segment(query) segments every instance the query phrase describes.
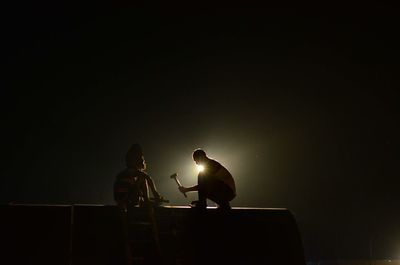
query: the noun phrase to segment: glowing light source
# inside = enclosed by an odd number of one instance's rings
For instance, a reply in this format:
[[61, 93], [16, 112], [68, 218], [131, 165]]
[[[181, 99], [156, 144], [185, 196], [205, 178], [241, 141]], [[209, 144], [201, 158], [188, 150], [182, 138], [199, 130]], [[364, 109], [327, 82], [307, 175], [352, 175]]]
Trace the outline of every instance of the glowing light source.
[[197, 165], [197, 169], [199, 173], [200, 172], [204, 171], [204, 166], [202, 165]]

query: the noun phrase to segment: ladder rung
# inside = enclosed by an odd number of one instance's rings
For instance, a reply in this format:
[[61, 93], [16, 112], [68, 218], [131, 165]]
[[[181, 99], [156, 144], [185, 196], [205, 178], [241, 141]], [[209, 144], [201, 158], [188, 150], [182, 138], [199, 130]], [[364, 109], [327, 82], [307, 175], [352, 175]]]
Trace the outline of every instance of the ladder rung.
[[152, 240], [128, 240], [129, 243], [136, 243], [140, 244], [147, 243], [151, 243], [154, 241]]
[[131, 225], [153, 225], [149, 222], [130, 222], [132, 223], [128, 223]]

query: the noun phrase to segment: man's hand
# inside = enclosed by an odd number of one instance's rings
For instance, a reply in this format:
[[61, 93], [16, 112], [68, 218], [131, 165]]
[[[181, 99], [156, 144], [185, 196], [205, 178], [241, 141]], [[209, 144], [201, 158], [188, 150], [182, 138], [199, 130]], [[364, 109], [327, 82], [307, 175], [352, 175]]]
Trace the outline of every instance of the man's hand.
[[160, 199], [163, 197], [157, 192], [154, 192], [154, 198], [159, 200]]
[[156, 197], [150, 200], [152, 204], [152, 205], [156, 206], [160, 206], [164, 203], [169, 203], [169, 200], [165, 199], [163, 196], [159, 195], [158, 196], [154, 196]]
[[183, 186], [179, 186], [178, 188], [180, 192], [182, 192], [184, 195], [187, 191], [188, 193], [188, 188], [187, 188]]

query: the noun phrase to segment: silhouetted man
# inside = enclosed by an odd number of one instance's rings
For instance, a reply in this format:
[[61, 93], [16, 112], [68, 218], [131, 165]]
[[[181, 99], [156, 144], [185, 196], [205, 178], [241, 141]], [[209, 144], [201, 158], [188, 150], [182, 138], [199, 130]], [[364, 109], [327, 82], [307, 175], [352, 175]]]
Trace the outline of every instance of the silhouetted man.
[[207, 198], [218, 204], [218, 208], [223, 209], [230, 209], [230, 201], [233, 200], [236, 195], [236, 189], [234, 179], [228, 170], [218, 162], [208, 157], [203, 149], [196, 149], [193, 153], [193, 159], [197, 165], [203, 165], [204, 169], [198, 173], [198, 184], [191, 187], [179, 187], [179, 190], [183, 193], [194, 191], [198, 191], [198, 201], [192, 202], [192, 206], [198, 208], [207, 208]]
[[149, 187], [156, 200], [161, 200], [162, 198], [158, 192], [152, 178], [145, 172], [146, 168], [146, 165], [140, 145], [134, 143], [127, 153], [125, 159], [127, 168], [118, 174], [114, 182], [114, 198], [120, 208], [126, 211], [128, 206], [143, 206], [149, 204], [150, 200], [149, 195]]
[[[150, 201], [149, 190], [152, 192], [156, 203], [164, 201], [158, 192], [152, 178], [145, 172], [146, 165], [140, 145], [134, 143], [125, 156], [126, 164], [126, 168], [116, 176], [114, 183], [114, 198], [120, 209], [123, 241], [125, 245], [124, 249], [125, 260], [125, 264], [131, 264], [132, 257], [136, 255], [143, 256], [147, 264], [160, 264], [159, 260], [161, 255], [158, 235], [153, 206]], [[151, 229], [142, 234], [136, 234], [131, 232], [130, 226], [132, 222], [135, 223], [147, 223], [151, 224]], [[131, 239], [137, 237], [146, 239], [142, 242], [136, 242], [133, 244]], [[141, 252], [137, 249], [146, 249], [146, 252]]]

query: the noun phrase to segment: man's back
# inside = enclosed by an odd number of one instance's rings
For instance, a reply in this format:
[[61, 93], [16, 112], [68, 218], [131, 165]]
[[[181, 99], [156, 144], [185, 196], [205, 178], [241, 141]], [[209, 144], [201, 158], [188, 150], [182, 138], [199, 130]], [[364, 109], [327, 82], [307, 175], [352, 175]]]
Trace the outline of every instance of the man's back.
[[137, 205], [143, 202], [145, 196], [147, 196], [147, 190], [146, 179], [147, 175], [143, 172], [136, 169], [131, 168], [127, 168], [118, 174], [114, 182], [114, 198], [117, 203], [125, 205], [130, 204]]
[[236, 189], [234, 180], [230, 172], [221, 164], [217, 161], [213, 159], [209, 159], [206, 163], [204, 173], [219, 180], [223, 182], [231, 188], [234, 193], [235, 195], [236, 193]]

